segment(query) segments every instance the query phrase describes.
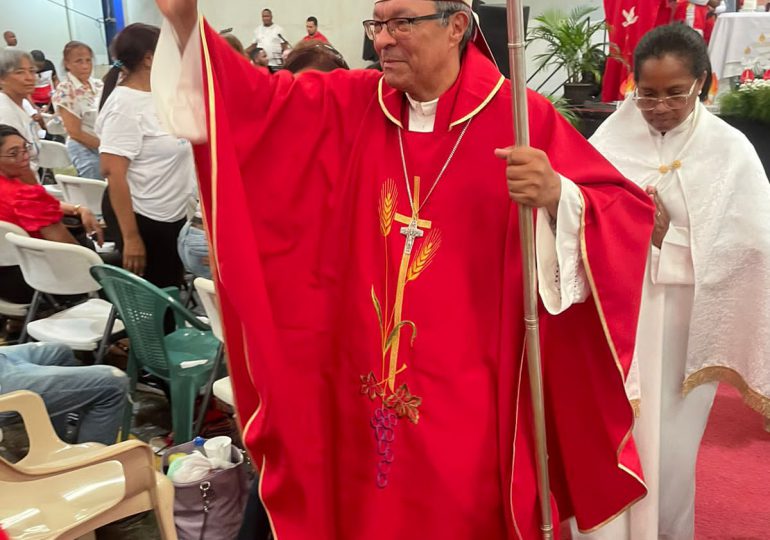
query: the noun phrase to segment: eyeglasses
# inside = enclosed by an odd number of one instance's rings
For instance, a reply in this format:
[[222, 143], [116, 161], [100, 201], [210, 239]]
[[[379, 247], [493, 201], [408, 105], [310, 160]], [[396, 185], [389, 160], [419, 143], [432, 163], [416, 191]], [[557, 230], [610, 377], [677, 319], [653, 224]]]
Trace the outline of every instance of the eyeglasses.
[[669, 110], [680, 110], [686, 106], [696, 87], [698, 81], [696, 80], [687, 94], [682, 94], [664, 97], [665, 98], [649, 97], [640, 97], [638, 94], [638, 88], [635, 90], [633, 98], [638, 108], [642, 111], [650, 111], [655, 109], [659, 103], [663, 103]]
[[32, 143], [26, 143], [23, 147], [19, 149], [15, 149], [7, 154], [0, 154], [0, 157], [10, 159], [16, 161], [21, 161], [24, 156], [29, 156], [33, 147]]
[[382, 31], [383, 27], [387, 27], [389, 33], [392, 37], [397, 38], [408, 36], [412, 31], [413, 24], [423, 21], [445, 19], [449, 13], [436, 13], [428, 15], [415, 17], [402, 17], [392, 18], [385, 21], [371, 20], [362, 21], [367, 37], [374, 42], [376, 36]]

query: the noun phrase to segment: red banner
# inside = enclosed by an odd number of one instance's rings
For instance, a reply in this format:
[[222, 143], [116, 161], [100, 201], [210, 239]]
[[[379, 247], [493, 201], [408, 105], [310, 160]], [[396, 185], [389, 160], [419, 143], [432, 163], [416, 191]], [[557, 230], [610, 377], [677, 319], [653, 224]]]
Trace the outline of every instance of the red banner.
[[606, 20], [609, 27], [610, 53], [607, 63], [604, 76], [602, 97], [603, 101], [613, 101], [622, 99], [629, 75], [633, 73], [633, 54], [637, 44], [643, 35], [656, 26], [671, 23], [672, 13], [671, 4], [676, 3], [668, 0], [604, 0]]

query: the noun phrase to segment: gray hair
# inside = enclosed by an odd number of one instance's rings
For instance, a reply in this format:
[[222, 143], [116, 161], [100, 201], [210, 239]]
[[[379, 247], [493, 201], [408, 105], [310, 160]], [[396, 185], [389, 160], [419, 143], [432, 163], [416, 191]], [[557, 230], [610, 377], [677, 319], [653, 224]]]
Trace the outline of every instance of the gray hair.
[[16, 49], [5, 49], [0, 52], [0, 78], [3, 78], [14, 71], [20, 68], [22, 59], [26, 59], [34, 66], [34, 61], [32, 57], [28, 52]]
[[449, 15], [460, 12], [465, 13], [468, 18], [469, 23], [464, 35], [460, 43], [460, 53], [462, 54], [473, 36], [474, 30], [474, 16], [472, 10], [468, 5], [461, 1], [441, 0], [435, 2], [437, 13], [444, 15], [442, 22], [445, 26], [448, 25], [448, 21]]

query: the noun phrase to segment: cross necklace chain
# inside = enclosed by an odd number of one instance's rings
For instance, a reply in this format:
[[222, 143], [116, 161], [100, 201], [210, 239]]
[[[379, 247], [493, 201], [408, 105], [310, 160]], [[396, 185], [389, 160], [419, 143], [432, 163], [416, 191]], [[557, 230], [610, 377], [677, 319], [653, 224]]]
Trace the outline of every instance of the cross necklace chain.
[[424, 235], [424, 231], [419, 228], [419, 213], [425, 205], [434, 191], [453, 158], [471, 123], [471, 118], [464, 127], [436, 179], [421, 204], [419, 200], [419, 193], [412, 194], [406, 162], [403, 142], [402, 129], [398, 129], [398, 139], [406, 186], [412, 215], [408, 226], [400, 228], [400, 233], [406, 237], [405, 254], [410, 255], [414, 245], [414, 241]]

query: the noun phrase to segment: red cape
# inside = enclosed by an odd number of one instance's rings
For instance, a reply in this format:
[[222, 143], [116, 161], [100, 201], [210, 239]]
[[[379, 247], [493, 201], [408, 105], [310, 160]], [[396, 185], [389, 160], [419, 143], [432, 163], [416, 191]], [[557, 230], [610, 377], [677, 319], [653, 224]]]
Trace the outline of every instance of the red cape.
[[607, 60], [602, 82], [602, 101], [609, 101], [621, 100], [625, 97], [621, 89], [633, 71], [633, 57], [635, 49], [642, 37], [654, 27], [671, 23], [673, 13], [668, 4], [668, 0], [649, 0], [642, 2], [635, 0], [604, 0], [604, 5], [609, 32], [610, 54]]
[[[410, 331], [402, 330], [398, 377], [409, 391], [387, 394], [392, 409], [374, 386], [385, 354], [377, 313], [386, 321], [404, 241], [391, 214], [409, 212], [396, 138], [406, 99], [371, 71], [271, 75], [246, 64], [204, 23], [202, 37], [210, 144], [196, 147], [204, 214], [214, 247], [216, 276], [237, 408], [248, 450], [261, 472], [260, 492], [278, 538], [534, 538], [538, 536], [529, 400], [521, 365], [523, 342], [521, 275], [516, 208], [510, 204], [504, 181], [504, 164], [492, 156], [493, 148], [511, 145], [510, 85], [478, 50], [470, 46], [456, 85], [440, 100], [435, 138], [405, 133], [410, 173], [424, 177], [423, 198], [468, 118], [473, 118], [466, 137], [422, 216], [432, 222], [432, 230], [415, 246], [425, 258], [406, 290], [403, 313], [419, 330], [410, 346]], [[600, 525], [646, 493], [630, 433], [634, 418], [622, 384], [631, 360], [652, 216], [650, 199], [621, 176], [538, 95], [530, 95], [532, 145], [548, 152], [555, 169], [580, 185], [585, 202], [582, 246], [594, 298], [558, 317], [542, 315], [543, 350], [554, 501], [562, 518], [575, 514], [584, 530]], [[383, 448], [372, 435], [379, 410], [401, 415], [387, 442], [394, 452], [383, 471]]]

